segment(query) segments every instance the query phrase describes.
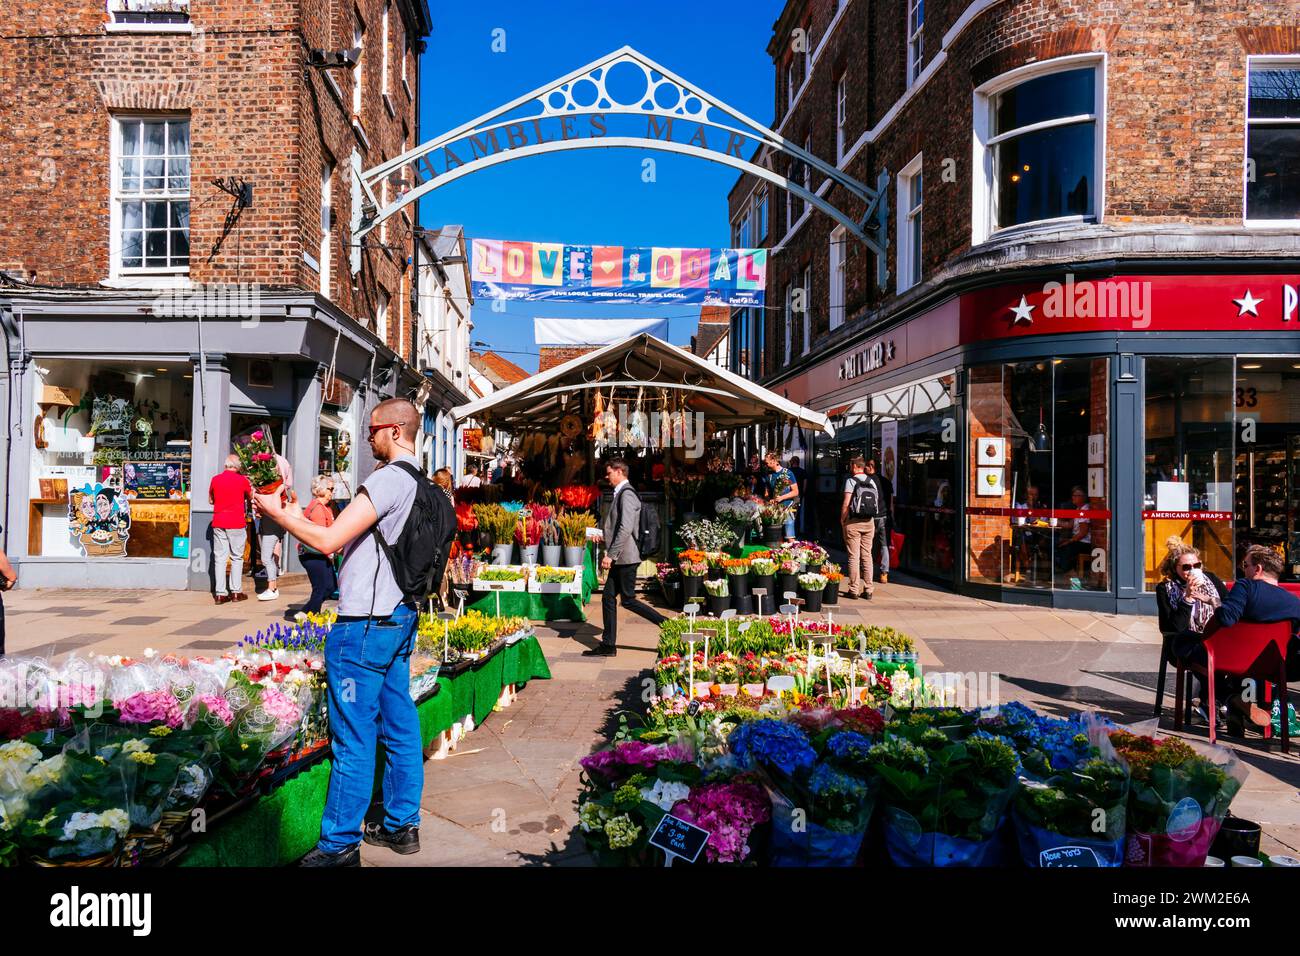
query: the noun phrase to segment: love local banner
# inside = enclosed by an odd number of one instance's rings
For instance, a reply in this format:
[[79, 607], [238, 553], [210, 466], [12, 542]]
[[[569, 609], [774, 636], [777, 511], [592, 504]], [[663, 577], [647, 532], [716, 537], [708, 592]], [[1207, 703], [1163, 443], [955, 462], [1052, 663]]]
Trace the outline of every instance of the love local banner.
[[474, 297], [532, 301], [548, 300], [622, 302], [633, 304], [683, 302], [758, 308], [764, 305], [767, 249], [730, 249], [594, 246], [485, 239], [472, 240], [472, 277]]

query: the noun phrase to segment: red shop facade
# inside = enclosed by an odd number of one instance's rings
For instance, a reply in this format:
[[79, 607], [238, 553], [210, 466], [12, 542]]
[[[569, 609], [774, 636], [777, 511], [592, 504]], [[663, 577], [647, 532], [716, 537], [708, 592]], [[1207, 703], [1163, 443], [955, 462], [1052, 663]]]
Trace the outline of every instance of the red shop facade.
[[1294, 274], [1144, 274], [1137, 271], [1084, 277], [1056, 275], [960, 292], [894, 325], [869, 330], [823, 361], [774, 386], [789, 398], [833, 417], [835, 439], [814, 438], [810, 451], [812, 529], [833, 540], [847, 463], [857, 453], [876, 457], [894, 486], [893, 530], [903, 536], [895, 568], [966, 592], [1009, 602], [1150, 614], [1166, 540], [1174, 534], [1200, 548], [1206, 567], [1230, 579], [1246, 545], [1262, 543], [1285, 555], [1288, 578], [1300, 579], [1300, 276]]

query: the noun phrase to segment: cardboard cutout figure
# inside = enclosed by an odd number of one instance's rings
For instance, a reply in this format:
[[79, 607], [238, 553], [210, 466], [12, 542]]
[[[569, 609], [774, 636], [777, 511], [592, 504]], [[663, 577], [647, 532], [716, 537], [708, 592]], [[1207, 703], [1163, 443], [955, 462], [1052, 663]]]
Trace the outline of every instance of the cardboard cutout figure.
[[126, 547], [130, 532], [131, 518], [128, 498], [113, 488], [97, 483], [93, 486], [88, 483], [80, 489], [72, 489], [69, 494], [69, 532], [81, 545], [86, 556], [126, 556]]

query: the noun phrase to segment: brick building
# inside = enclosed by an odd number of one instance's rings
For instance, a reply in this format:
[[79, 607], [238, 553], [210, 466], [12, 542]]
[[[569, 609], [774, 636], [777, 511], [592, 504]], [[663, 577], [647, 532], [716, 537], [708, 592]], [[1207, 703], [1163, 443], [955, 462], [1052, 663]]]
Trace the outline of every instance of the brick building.
[[[812, 506], [831, 537], [848, 456], [877, 455], [895, 485], [894, 521], [903, 568], [994, 599], [1149, 612], [1165, 540], [1174, 533], [1201, 548], [1207, 566], [1227, 577], [1246, 544], [1260, 542], [1284, 552], [1291, 576], [1300, 575], [1300, 413], [1287, 398], [1300, 384], [1300, 349], [1295, 338], [1300, 268], [1300, 30], [1288, 0], [1210, 0], [1197, 4], [1055, 0], [791, 0], [772, 26], [774, 130], [869, 186], [888, 173], [884, 261], [827, 217], [754, 177], [742, 176], [728, 198], [734, 245], [770, 247], [766, 310], [733, 311], [731, 363], [782, 395], [833, 416], [838, 436], [812, 444]], [[796, 162], [759, 152], [758, 159], [862, 220], [866, 204]], [[763, 444], [807, 447], [812, 436], [762, 435]]]
[[[13, 411], [6, 457], [5, 548], [19, 565], [22, 585], [209, 587], [207, 484], [237, 437], [266, 426], [303, 487], [319, 470], [334, 475], [342, 499], [373, 466], [360, 428], [373, 404], [389, 395], [439, 395], [449, 406], [463, 402], [463, 381], [428, 384], [417, 370], [416, 208], [408, 207], [364, 239], [359, 273], [350, 269], [353, 161], [367, 169], [417, 144], [418, 58], [432, 25], [426, 0], [74, 0], [54, 8], [28, 0], [12, 0], [0, 9], [0, 81], [7, 121], [0, 130], [0, 185], [8, 196], [0, 260], [0, 314], [8, 334], [7, 401]], [[68, 518], [83, 496], [107, 509], [117, 526], [105, 545]]]

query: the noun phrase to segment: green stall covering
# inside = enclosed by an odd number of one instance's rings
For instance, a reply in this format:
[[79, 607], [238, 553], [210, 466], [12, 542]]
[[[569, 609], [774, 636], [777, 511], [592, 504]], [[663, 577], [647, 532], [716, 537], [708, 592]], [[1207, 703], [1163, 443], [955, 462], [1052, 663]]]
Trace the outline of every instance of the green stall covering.
[[587, 546], [584, 556], [581, 595], [543, 594], [524, 592], [504, 592], [482, 594], [467, 604], [467, 608], [495, 616], [497, 612], [497, 598], [499, 593], [500, 601], [500, 615], [505, 616], [516, 616], [539, 622], [559, 620], [586, 621], [585, 607], [598, 584], [598, 576], [595, 565], [593, 544]]
[[[332, 763], [326, 759], [291, 778], [247, 808], [215, 823], [212, 831], [196, 838], [179, 861], [180, 866], [265, 867], [289, 865], [307, 853], [318, 841]], [[550, 678], [549, 668], [536, 637], [529, 637], [506, 647], [484, 662], [453, 677], [439, 677], [440, 692], [417, 707], [423, 745], [427, 750], [434, 739], [466, 715], [472, 715], [477, 726], [491, 713], [505, 686]]]

